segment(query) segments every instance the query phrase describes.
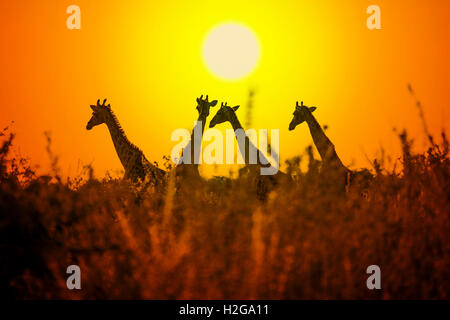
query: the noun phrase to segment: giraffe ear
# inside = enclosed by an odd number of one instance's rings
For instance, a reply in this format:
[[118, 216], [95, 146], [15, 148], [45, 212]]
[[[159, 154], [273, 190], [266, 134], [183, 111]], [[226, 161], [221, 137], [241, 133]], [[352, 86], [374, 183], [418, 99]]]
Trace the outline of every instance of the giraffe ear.
[[314, 107], [310, 107], [309, 109], [311, 113], [312, 112], [316, 110], [317, 108], [313, 106]]
[[97, 110], [97, 106], [95, 105], [90, 105], [90, 108], [95, 112]]
[[237, 106], [231, 108], [235, 111], [237, 111], [240, 106], [241, 105], [237, 105]]
[[216, 100], [211, 101], [209, 104], [211, 106], [215, 106], [216, 105], [218, 101]]

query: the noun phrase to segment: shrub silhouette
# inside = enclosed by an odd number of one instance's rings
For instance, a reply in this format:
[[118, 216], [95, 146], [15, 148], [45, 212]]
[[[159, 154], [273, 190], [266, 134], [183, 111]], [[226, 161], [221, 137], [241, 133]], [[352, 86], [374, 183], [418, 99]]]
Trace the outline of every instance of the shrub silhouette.
[[[14, 136], [4, 131], [0, 157], [0, 285], [7, 297], [19, 299], [95, 299], [99, 298], [194, 299], [216, 298], [221, 299], [301, 299], [305, 298], [422, 299], [450, 299], [449, 217], [450, 185], [449, 143], [443, 132], [440, 144], [433, 141], [427, 152], [418, 155], [411, 151], [412, 142], [404, 131], [399, 134], [403, 150], [401, 170], [386, 171], [380, 160], [374, 161], [375, 177], [361, 197], [361, 189], [351, 188], [343, 195], [324, 187], [318, 176], [317, 164], [310, 154], [309, 170], [303, 172], [299, 167], [304, 156], [290, 160], [286, 171], [297, 176], [294, 183], [283, 185], [269, 193], [265, 202], [260, 202], [245, 183], [223, 178], [215, 178], [185, 193], [176, 192], [176, 183], [169, 183], [164, 194], [151, 190], [137, 201], [134, 188], [125, 181], [110, 178], [96, 179], [88, 166], [86, 174], [68, 182], [54, 176], [36, 176], [26, 160], [11, 157], [10, 147]], [[382, 290], [368, 290], [366, 286], [366, 267], [373, 264], [379, 265], [382, 273]], [[66, 287], [66, 267], [72, 264], [80, 265], [82, 290], [69, 291]]]

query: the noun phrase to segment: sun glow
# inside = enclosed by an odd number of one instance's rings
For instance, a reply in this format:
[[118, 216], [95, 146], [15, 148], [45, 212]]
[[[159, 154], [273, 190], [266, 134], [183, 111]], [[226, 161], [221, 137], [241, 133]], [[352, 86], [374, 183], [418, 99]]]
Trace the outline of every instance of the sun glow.
[[204, 42], [203, 49], [203, 55], [204, 61], [209, 70], [215, 75], [221, 78], [231, 80], [239, 79], [246, 76], [252, 72], [258, 63], [260, 55], [260, 47], [257, 39], [253, 32], [243, 25], [234, 23], [227, 23], [215, 27], [207, 36]]

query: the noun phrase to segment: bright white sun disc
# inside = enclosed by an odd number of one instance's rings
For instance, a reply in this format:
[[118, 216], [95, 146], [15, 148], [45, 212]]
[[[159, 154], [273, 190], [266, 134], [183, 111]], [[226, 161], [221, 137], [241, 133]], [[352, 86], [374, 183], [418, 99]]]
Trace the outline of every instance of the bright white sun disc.
[[211, 72], [219, 77], [232, 80], [241, 78], [249, 74], [254, 69], [258, 62], [260, 54], [259, 44], [255, 35], [246, 27], [242, 25], [234, 23], [227, 23], [215, 27], [206, 37], [203, 48], [203, 56], [205, 63]]

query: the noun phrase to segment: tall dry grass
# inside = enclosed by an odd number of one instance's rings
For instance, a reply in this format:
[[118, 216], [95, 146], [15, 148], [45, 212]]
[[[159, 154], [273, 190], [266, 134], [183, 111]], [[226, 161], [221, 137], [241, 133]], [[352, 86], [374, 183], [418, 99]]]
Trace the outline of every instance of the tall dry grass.
[[[246, 184], [219, 178], [191, 186], [189, 193], [176, 192], [176, 183], [170, 178], [165, 194], [152, 191], [138, 198], [132, 186], [123, 181], [110, 178], [97, 179], [90, 170], [76, 179], [66, 181], [58, 176], [57, 161], [52, 162], [53, 174], [38, 177], [24, 160], [12, 157], [10, 152], [13, 136], [4, 131], [0, 157], [0, 287], [4, 294], [12, 298], [87, 299], [107, 298], [184, 299], [281, 299], [326, 299], [330, 298], [397, 299], [415, 298], [422, 299], [450, 299], [450, 262], [449, 227], [450, 177], [449, 144], [444, 132], [438, 144], [432, 140], [429, 150], [422, 155], [411, 152], [412, 142], [404, 131], [398, 135], [403, 148], [402, 169], [398, 172], [385, 170], [379, 160], [374, 162], [374, 178], [368, 189], [351, 188], [344, 194], [334, 191], [318, 172], [316, 160], [311, 157], [308, 172], [300, 171], [300, 157], [288, 162], [288, 171], [297, 177], [293, 183], [280, 186], [268, 194], [265, 202], [261, 202]], [[82, 273], [82, 290], [69, 291], [66, 287], [66, 267], [72, 264], [80, 265]], [[380, 265], [382, 274], [382, 290], [368, 290], [366, 286], [366, 267], [373, 264]]]

